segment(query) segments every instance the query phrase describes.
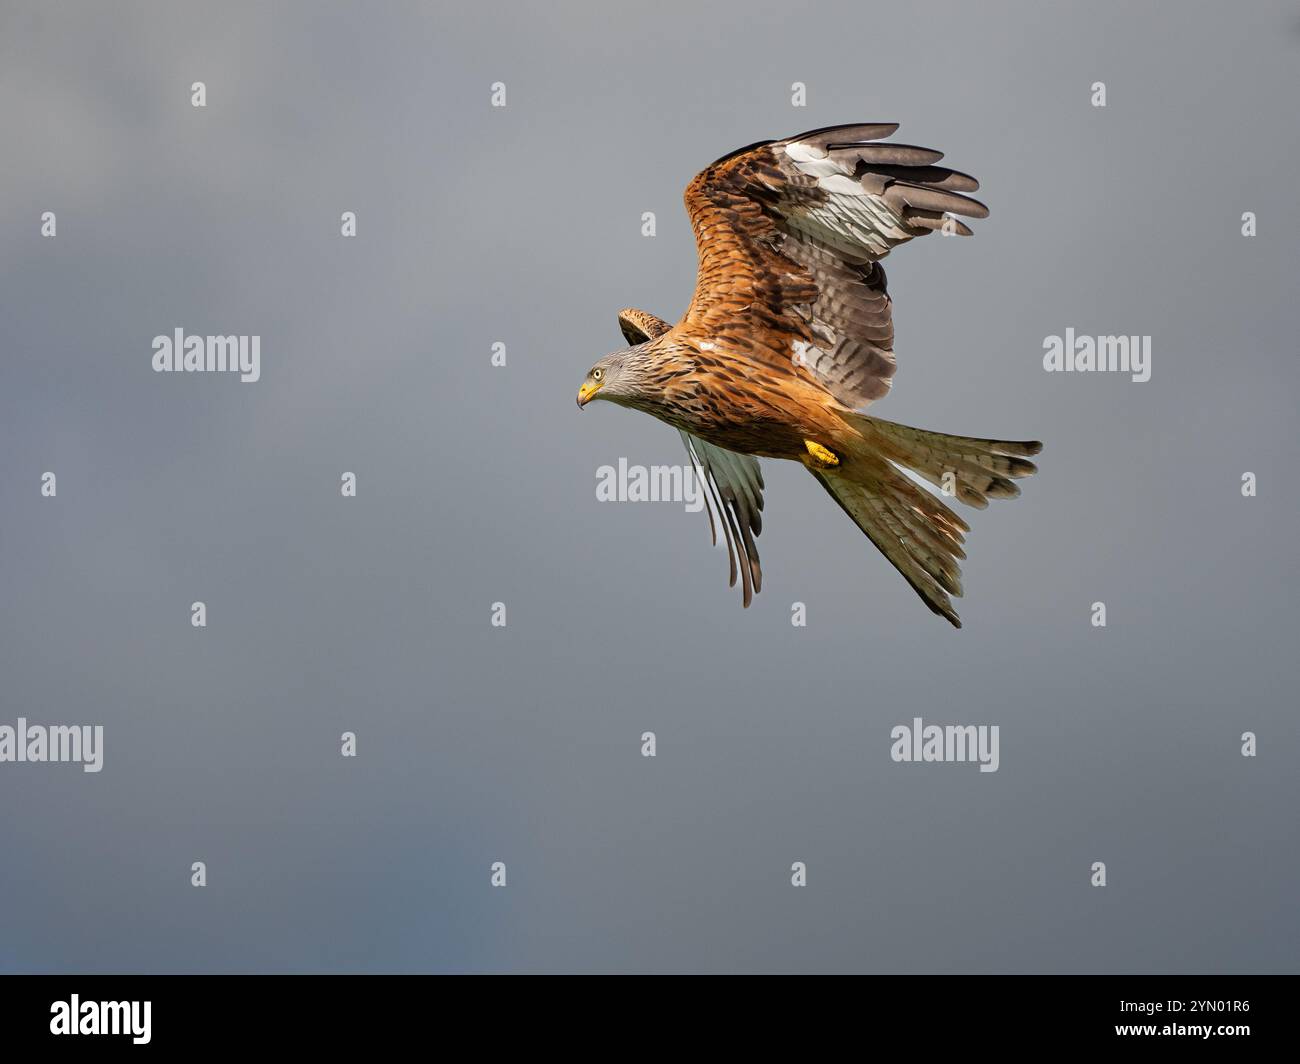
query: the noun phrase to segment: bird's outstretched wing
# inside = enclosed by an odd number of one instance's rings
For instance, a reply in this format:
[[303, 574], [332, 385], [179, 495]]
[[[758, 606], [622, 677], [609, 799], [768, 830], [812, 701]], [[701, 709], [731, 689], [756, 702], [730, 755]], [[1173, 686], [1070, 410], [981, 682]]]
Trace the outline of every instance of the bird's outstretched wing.
[[[754, 538], [761, 532], [764, 482], [757, 458], [718, 447], [683, 430], [681, 434], [702, 492], [715, 546], [718, 524], [722, 526], [729, 557], [731, 587], [735, 585], [738, 571], [742, 579], [743, 605], [749, 607], [754, 593], [761, 590], [762, 572]], [[668, 323], [647, 312], [626, 307], [618, 316], [621, 331], [629, 344], [640, 344], [670, 330]]]
[[[761, 565], [754, 539], [761, 531], [764, 482], [757, 458], [721, 448], [682, 430], [683, 438], [705, 497], [713, 540], [716, 545], [716, 524], [721, 523], [728, 550], [730, 569], [729, 584], [734, 587], [738, 568], [742, 577], [743, 605], [749, 607], [754, 593], [761, 591]], [[716, 507], [719, 516], [715, 524], [713, 511]]]
[[968, 236], [971, 230], [950, 215], [985, 218], [987, 207], [963, 194], [979, 186], [969, 175], [935, 165], [943, 153], [898, 143], [879, 143], [898, 129], [893, 123], [831, 127], [740, 149], [710, 165], [691, 180], [684, 198], [696, 237], [699, 262], [696, 290], [677, 332], [687, 342], [695, 338], [732, 357], [751, 360], [783, 372], [807, 373], [843, 405], [857, 409], [887, 393], [895, 370], [891, 305], [880, 260], [901, 242], [935, 231]]

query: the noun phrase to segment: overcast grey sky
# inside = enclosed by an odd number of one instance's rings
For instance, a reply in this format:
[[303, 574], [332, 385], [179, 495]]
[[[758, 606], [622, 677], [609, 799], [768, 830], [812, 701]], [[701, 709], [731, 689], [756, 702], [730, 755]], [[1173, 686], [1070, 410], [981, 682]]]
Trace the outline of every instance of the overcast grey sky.
[[[0, 17], [0, 721], [104, 725], [104, 768], [0, 763], [0, 971], [1295, 971], [1297, 967], [1296, 459], [1299, 17], [1291, 4], [542, 4], [6, 3]], [[888, 259], [900, 368], [879, 416], [949, 432], [1044, 440], [1044, 455], [1022, 498], [972, 514], [962, 632], [936, 619], [802, 469], [768, 464], [763, 591], [745, 612], [703, 518], [673, 504], [598, 503], [599, 465], [683, 461], [675, 431], [604, 403], [578, 414], [572, 396], [592, 361], [621, 344], [614, 312], [631, 304], [675, 320], [694, 286], [694, 249], [680, 194], [693, 172], [733, 147], [826, 124], [884, 120], [978, 177], [991, 212], [973, 239], [916, 241]], [[174, 331], [260, 335], [261, 381], [151, 372], [152, 337]], [[914, 719], [1000, 726], [1000, 769], [892, 763], [890, 729]], [[1152, 380], [1043, 372], [1043, 338], [1066, 330], [1151, 336]], [[358, 474], [357, 498], [340, 497], [341, 472]], [[341, 732], [357, 733], [358, 757], [340, 757]], [[508, 887], [489, 885], [491, 862], [507, 863]], [[642, 732], [657, 733], [657, 758], [640, 757]], [[808, 887], [790, 886], [792, 862], [807, 863]], [[339, 236], [345, 210], [357, 212], [357, 238]], [[190, 626], [193, 601], [207, 603], [208, 627]], [[1240, 756], [1244, 731], [1258, 734], [1258, 757]], [[192, 862], [207, 863], [208, 886], [190, 886]]]

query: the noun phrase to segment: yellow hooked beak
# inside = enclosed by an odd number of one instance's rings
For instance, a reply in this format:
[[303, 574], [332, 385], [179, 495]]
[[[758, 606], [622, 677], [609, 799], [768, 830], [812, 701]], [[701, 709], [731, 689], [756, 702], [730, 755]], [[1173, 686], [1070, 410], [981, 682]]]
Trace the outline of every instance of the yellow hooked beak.
[[600, 389], [602, 385], [591, 381], [585, 381], [580, 388], [577, 395], [577, 404], [579, 408], [585, 406]]

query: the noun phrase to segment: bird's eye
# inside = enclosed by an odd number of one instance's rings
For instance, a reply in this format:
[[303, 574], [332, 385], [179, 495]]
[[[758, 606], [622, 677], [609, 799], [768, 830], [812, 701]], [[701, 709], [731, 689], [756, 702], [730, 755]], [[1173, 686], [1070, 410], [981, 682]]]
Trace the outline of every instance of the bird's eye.
[[603, 369], [597, 368], [592, 370], [592, 375], [593, 379], [598, 381], [602, 379], [603, 375]]

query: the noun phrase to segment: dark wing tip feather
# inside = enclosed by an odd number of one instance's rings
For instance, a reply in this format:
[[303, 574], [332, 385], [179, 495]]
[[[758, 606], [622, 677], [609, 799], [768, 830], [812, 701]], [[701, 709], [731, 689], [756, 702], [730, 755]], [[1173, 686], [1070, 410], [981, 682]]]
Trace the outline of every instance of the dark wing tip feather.
[[855, 157], [870, 167], [874, 167], [879, 165], [901, 167], [926, 167], [938, 162], [945, 156], [943, 152], [918, 146], [892, 142], [858, 145], [836, 146], [831, 148], [828, 154], [835, 156], [842, 154]]
[[909, 208], [924, 211], [945, 212], [978, 219], [986, 218], [989, 213], [988, 207], [979, 201], [961, 194], [896, 179], [885, 189], [884, 199], [891, 204], [900, 203]]
[[979, 183], [973, 176], [949, 168], [930, 165], [922, 166], [898, 166], [886, 164], [872, 166], [872, 171], [886, 177], [953, 192], [974, 192], [979, 190]]
[[807, 131], [785, 139], [782, 143], [803, 143], [812, 145], [824, 151], [877, 141], [893, 135], [899, 129], [899, 123], [880, 123], [846, 124], [823, 127]]

